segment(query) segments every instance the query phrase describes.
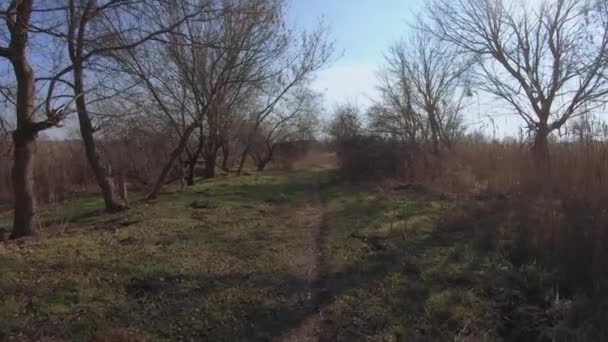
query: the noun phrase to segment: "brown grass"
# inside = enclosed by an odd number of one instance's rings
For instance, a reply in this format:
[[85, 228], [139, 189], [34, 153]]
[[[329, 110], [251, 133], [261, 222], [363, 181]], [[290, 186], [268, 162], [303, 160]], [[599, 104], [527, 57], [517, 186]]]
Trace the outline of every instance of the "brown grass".
[[[57, 142], [51, 141], [39, 141], [36, 145], [36, 152], [34, 172], [34, 179], [36, 186], [36, 194], [38, 202], [47, 203], [61, 201], [72, 197], [76, 194], [85, 192], [91, 188], [91, 176], [81, 143], [76, 141], [72, 142], [68, 141]], [[8, 153], [0, 156], [0, 204], [11, 204], [13, 199], [11, 177], [12, 156]]]
[[488, 214], [498, 216], [498, 221], [483, 228], [494, 231], [495, 241], [509, 241], [512, 258], [525, 262], [539, 261], [557, 273], [559, 283], [570, 292], [582, 292], [591, 296], [602, 295], [608, 288], [607, 268], [604, 260], [608, 260], [608, 214], [605, 204], [608, 199], [608, 145], [603, 143], [583, 144], [553, 144], [549, 171], [539, 170], [531, 160], [524, 146], [517, 144], [494, 144], [466, 146], [460, 152], [468, 167], [464, 174], [477, 180], [485, 190], [486, 198], [502, 198]]
[[[41, 140], [36, 143], [34, 174], [35, 189], [37, 202], [44, 204], [60, 202], [87, 193], [94, 193], [98, 191], [97, 185], [87, 162], [83, 145], [81, 141], [49, 141]], [[156, 177], [167, 159], [171, 143], [158, 137], [134, 137], [128, 141], [114, 141], [110, 142], [98, 141], [98, 149], [104, 160], [110, 163], [113, 173], [117, 174], [122, 171], [126, 171], [133, 185], [141, 185], [141, 181], [148, 182]], [[10, 208], [13, 199], [11, 175], [12, 159], [10, 145], [5, 142], [0, 142], [0, 151], [5, 152], [0, 154], [0, 210]]]
[[[445, 226], [455, 227], [471, 236], [475, 245], [481, 250], [498, 251], [510, 261], [515, 269], [532, 266], [550, 274], [552, 288], [545, 289], [547, 296], [574, 301], [578, 298], [594, 298], [589, 302], [605, 303], [608, 299], [608, 234], [608, 144], [603, 142], [585, 143], [553, 143], [550, 148], [550, 162], [548, 167], [540, 167], [531, 157], [529, 145], [522, 142], [462, 142], [451, 151], [444, 151], [439, 157], [419, 152], [412, 169], [398, 175], [409, 182], [456, 200], [458, 208], [445, 214]], [[338, 161], [344, 175], [368, 175], [367, 164], [354, 162], [371, 156], [364, 155], [369, 149], [344, 152], [339, 157], [351, 159]], [[589, 318], [598, 312], [600, 316], [605, 313], [585, 306]], [[376, 146], [375, 155], [394, 157]], [[386, 143], [384, 150], [395, 147]], [[390, 172], [379, 175], [391, 177]]]

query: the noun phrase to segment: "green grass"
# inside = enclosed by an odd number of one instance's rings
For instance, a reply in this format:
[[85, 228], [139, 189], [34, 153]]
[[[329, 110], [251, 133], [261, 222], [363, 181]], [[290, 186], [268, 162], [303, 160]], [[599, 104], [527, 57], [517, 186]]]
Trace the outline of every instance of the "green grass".
[[[377, 190], [338, 183], [331, 170], [309, 168], [286, 173], [268, 173], [200, 182], [183, 193], [169, 191], [150, 203], [141, 202], [125, 213], [107, 214], [100, 212], [101, 202], [96, 198], [84, 198], [43, 210], [41, 217], [49, 226], [59, 223], [64, 226], [62, 233], [42, 239], [0, 243], [0, 340], [15, 335], [34, 340], [49, 338], [73, 340], [168, 340], [183, 339], [216, 341], [231, 340], [275, 340], [297, 326], [312, 313], [304, 304], [309, 284], [303, 277], [311, 242], [310, 227], [313, 217], [314, 180], [318, 177], [325, 210], [323, 222], [320, 306], [328, 334], [333, 340], [356, 341], [370, 338], [375, 340], [450, 339], [462, 332], [476, 337], [491, 334], [495, 320], [492, 304], [478, 289], [479, 275], [497, 265], [492, 256], [479, 256], [462, 237], [440, 236], [436, 228], [439, 215], [450, 204], [406, 195], [402, 192]], [[190, 206], [195, 201], [207, 208], [195, 209]]]
[[482, 261], [492, 256], [479, 256], [465, 241], [439, 236], [437, 222], [442, 212], [449, 204], [413, 196], [408, 196], [396, 191], [371, 191], [366, 188], [350, 188], [341, 187], [328, 192], [328, 234], [325, 248], [327, 259], [325, 281], [331, 294], [326, 309], [326, 315], [334, 324], [333, 331], [335, 340], [359, 340], [364, 337], [370, 340], [450, 340], [460, 334], [482, 338], [490, 338], [496, 323], [491, 302], [478, 290]]

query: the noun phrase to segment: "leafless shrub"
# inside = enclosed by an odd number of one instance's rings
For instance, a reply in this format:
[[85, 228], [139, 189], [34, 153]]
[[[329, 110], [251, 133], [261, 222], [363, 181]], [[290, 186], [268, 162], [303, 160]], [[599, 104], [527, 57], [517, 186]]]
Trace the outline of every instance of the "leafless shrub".
[[344, 178], [350, 181], [365, 181], [399, 177], [404, 174], [405, 168], [405, 162], [402, 152], [404, 146], [394, 143], [390, 143], [376, 137], [360, 135], [340, 141], [337, 147], [337, 159], [339, 171]]

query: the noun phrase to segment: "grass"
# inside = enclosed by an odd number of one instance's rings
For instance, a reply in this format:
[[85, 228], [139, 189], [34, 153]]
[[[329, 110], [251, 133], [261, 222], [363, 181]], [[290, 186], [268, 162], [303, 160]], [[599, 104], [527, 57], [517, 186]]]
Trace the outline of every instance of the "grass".
[[109, 215], [99, 212], [101, 204], [97, 198], [86, 198], [47, 208], [40, 217], [51, 226], [60, 221], [64, 228], [58, 233], [45, 238], [0, 243], [0, 341], [11, 337], [33, 340], [50, 339], [116, 341], [185, 339], [218, 341], [278, 339], [314, 313], [305, 305], [309, 283], [306, 278], [311, 244], [316, 243], [309, 230], [314, 218], [315, 181], [319, 183], [323, 207], [321, 245], [320, 306], [328, 336], [334, 341], [380, 340], [451, 339], [455, 336], [494, 338], [498, 318], [491, 299], [481, 290], [483, 274], [502, 266], [499, 258], [490, 254], [481, 257], [459, 232], [444, 234], [438, 230], [438, 219], [449, 203], [392, 190], [343, 184], [336, 180], [332, 170], [308, 167], [287, 173], [267, 173], [203, 181], [183, 192], [167, 192], [151, 203], [138, 202], [129, 212]]
[[459, 237], [439, 237], [438, 222], [443, 210], [449, 207], [448, 203], [406, 194], [399, 191], [372, 191], [368, 188], [347, 188], [341, 187], [328, 192], [327, 199], [329, 232], [326, 245], [327, 265], [325, 277], [332, 297], [326, 308], [326, 314], [335, 325], [333, 340], [360, 340], [364, 337], [369, 340], [395, 341], [406, 340], [448, 340], [460, 335], [469, 337], [473, 340], [491, 339], [497, 319], [493, 315], [493, 302], [478, 289], [482, 281], [479, 275], [485, 264], [489, 267], [495, 267], [495, 263], [489, 261], [490, 256], [481, 256]]

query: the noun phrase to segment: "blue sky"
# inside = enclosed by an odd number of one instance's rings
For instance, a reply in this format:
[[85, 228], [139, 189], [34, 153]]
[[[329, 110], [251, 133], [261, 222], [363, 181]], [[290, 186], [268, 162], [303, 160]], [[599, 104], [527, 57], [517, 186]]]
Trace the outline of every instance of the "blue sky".
[[[377, 95], [376, 88], [376, 73], [384, 63], [383, 55], [393, 43], [412, 33], [411, 25], [415, 23], [417, 14], [423, 11], [425, 0], [290, 0], [289, 16], [292, 23], [301, 29], [310, 29], [322, 18], [331, 28], [330, 36], [334, 39], [340, 58], [320, 72], [314, 83], [314, 87], [325, 94], [326, 111], [323, 117], [328, 118], [335, 104], [345, 102], [352, 102], [363, 108], [367, 107]], [[496, 100], [481, 101], [478, 93], [464, 111], [465, 124], [472, 130], [480, 129], [489, 134], [498, 137], [517, 134], [521, 122], [518, 117], [507, 115], [496, 116], [490, 119], [487, 114], [496, 110]]]
[[[287, 0], [289, 4], [288, 12], [289, 22], [297, 28], [308, 30], [313, 29], [322, 19], [330, 28], [329, 34], [335, 43], [337, 58], [328, 66], [319, 72], [314, 82], [314, 88], [324, 93], [326, 111], [322, 117], [328, 118], [335, 104], [349, 101], [365, 109], [377, 95], [376, 91], [377, 79], [376, 74], [384, 62], [383, 55], [393, 43], [411, 33], [410, 25], [415, 22], [417, 13], [421, 12], [425, 0]], [[472, 129], [479, 128], [489, 129], [489, 122], [486, 111], [479, 103], [479, 99], [474, 99], [476, 103], [467, 109], [465, 119]], [[494, 122], [505, 133], [514, 134], [518, 121], [508, 117], [497, 118]], [[48, 136], [64, 137], [67, 129], [53, 129], [45, 132]]]
[[[423, 0], [289, 0], [288, 16], [291, 23], [299, 29], [311, 30], [322, 20], [330, 26], [330, 37], [334, 40], [338, 59], [320, 72], [315, 80], [314, 87], [325, 94], [325, 101], [327, 112], [324, 116], [328, 117], [331, 110], [336, 103], [350, 101], [365, 107], [371, 102], [370, 98], [375, 97], [376, 73], [383, 61], [383, 54], [392, 43], [407, 34], [408, 24], [412, 22], [414, 15], [421, 7]], [[49, 137], [65, 136], [65, 129], [52, 129], [45, 132]]]
[[310, 28], [317, 24], [321, 17], [331, 28], [330, 36], [334, 39], [339, 58], [328, 67], [320, 72], [314, 86], [325, 93], [325, 100], [329, 110], [336, 103], [347, 101], [352, 101], [362, 106], [368, 105], [375, 92], [376, 78], [376, 72], [383, 63], [383, 54], [392, 43], [406, 35], [412, 22], [423, 4], [423, 0], [291, 0], [289, 12], [291, 21], [299, 28]]

